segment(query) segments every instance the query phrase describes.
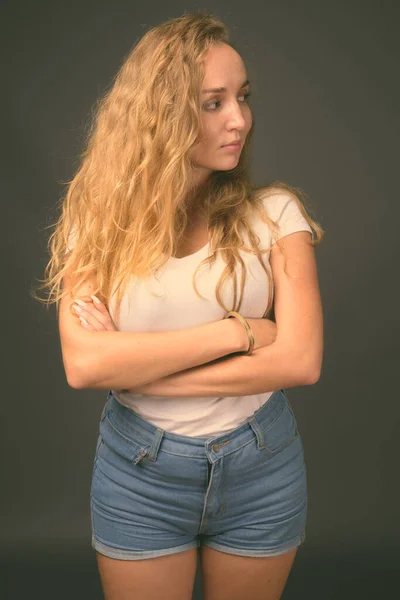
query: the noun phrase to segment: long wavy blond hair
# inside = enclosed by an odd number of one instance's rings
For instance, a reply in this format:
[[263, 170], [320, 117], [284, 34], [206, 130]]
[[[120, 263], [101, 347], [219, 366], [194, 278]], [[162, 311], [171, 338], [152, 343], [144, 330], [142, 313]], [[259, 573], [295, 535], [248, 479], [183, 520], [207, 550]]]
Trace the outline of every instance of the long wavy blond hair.
[[[149, 30], [129, 52], [111, 87], [95, 105], [79, 167], [58, 207], [61, 211], [48, 242], [50, 257], [40, 289], [49, 288], [46, 300], [31, 292], [36, 300], [50, 304], [55, 302], [58, 310], [60, 299], [69, 292], [74, 298], [78, 286], [94, 274], [97, 286], [94, 292], [108, 308], [112, 289], [116, 294], [116, 324], [119, 328], [119, 310], [125, 288], [131, 276], [146, 277], [158, 271], [176, 252], [188, 221], [188, 199], [191, 191], [191, 152], [202, 136], [201, 109], [199, 94], [204, 76], [204, 56], [214, 43], [225, 43], [236, 49], [230, 41], [226, 25], [213, 15], [196, 12], [169, 20]], [[207, 214], [212, 254], [199, 264], [193, 276], [194, 289], [200, 298], [195, 279], [199, 268], [214, 261], [219, 250], [226, 264], [216, 289], [217, 302], [226, 310], [240, 310], [246, 278], [246, 269], [238, 249], [256, 254], [269, 279], [269, 297], [264, 317], [269, 316], [272, 310], [273, 284], [272, 275], [260, 257], [271, 248], [259, 250], [259, 239], [249, 226], [249, 217], [255, 210], [271, 229], [276, 240], [277, 224], [264, 213], [262, 197], [283, 189], [294, 196], [301, 212], [316, 234], [311, 243], [315, 246], [323, 239], [324, 231], [307, 213], [304, 206], [304, 192], [278, 180], [263, 188], [262, 195], [250, 181], [248, 158], [255, 119], [247, 136], [237, 166], [230, 170], [212, 172], [197, 194]], [[221, 289], [229, 276], [234, 280], [234, 306], [226, 307], [222, 302]], [[235, 268], [237, 260], [241, 265], [241, 293], [238, 301]], [[67, 271], [74, 274], [71, 290], [62, 280]], [[247, 232], [251, 248], [244, 246], [242, 231]], [[68, 245], [73, 232], [74, 246], [68, 253]]]

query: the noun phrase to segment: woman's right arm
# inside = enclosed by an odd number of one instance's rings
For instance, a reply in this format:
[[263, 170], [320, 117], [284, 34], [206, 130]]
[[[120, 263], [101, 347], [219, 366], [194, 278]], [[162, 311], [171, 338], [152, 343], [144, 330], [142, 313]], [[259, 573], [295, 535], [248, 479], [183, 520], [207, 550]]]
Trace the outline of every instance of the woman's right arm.
[[[232, 353], [246, 350], [248, 342], [243, 326], [235, 319], [225, 319], [195, 327], [172, 331], [143, 333], [111, 331], [87, 331], [81, 325], [79, 319], [71, 309], [74, 299], [68, 294], [61, 301], [59, 307], [59, 328], [63, 361], [67, 379], [70, 386], [77, 389], [91, 388], [102, 389], [125, 389], [137, 387], [175, 373], [204, 364]], [[95, 288], [94, 281], [89, 279], [77, 289], [77, 296], [89, 296], [94, 293]]]

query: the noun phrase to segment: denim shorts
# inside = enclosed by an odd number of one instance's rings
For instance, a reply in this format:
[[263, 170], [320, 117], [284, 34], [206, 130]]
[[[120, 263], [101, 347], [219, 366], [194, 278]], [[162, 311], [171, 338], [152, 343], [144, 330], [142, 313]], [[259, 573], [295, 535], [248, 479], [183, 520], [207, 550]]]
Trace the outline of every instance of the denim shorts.
[[307, 485], [303, 446], [297, 427], [297, 423], [285, 391], [281, 389], [274, 392], [263, 406], [237, 428], [216, 437], [200, 438], [178, 435], [159, 428], [118, 402], [110, 390], [101, 416], [94, 461], [90, 498], [92, 533], [92, 547], [101, 554], [117, 559], [134, 560], [169, 555], [205, 545], [220, 551], [241, 556], [262, 557], [282, 554], [304, 543], [307, 508]]

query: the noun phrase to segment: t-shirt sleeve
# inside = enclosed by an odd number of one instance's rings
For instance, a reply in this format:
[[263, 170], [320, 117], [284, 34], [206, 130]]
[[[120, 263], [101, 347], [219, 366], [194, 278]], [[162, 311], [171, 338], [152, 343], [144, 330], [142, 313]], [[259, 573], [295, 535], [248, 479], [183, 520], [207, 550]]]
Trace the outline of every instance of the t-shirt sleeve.
[[[277, 238], [279, 239], [289, 234], [299, 231], [309, 231], [313, 236], [313, 230], [302, 214], [298, 205], [294, 197], [283, 192], [278, 194], [273, 194], [264, 199], [264, 205], [266, 208], [267, 214], [272, 220], [276, 222], [279, 227], [277, 234]], [[275, 241], [273, 236], [271, 242]]]

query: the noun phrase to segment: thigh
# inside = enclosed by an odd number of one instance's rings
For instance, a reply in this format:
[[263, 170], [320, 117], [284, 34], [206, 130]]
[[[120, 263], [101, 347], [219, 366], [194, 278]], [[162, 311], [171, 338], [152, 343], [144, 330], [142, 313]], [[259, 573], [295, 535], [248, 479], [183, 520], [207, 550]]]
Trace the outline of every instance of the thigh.
[[202, 546], [200, 553], [204, 594], [204, 600], [242, 600], [246, 598], [253, 600], [280, 600], [298, 548], [282, 554], [268, 557], [255, 557], [241, 556], [225, 553], [206, 546]]
[[135, 598], [142, 600], [158, 600], [162, 598], [166, 600], [191, 600], [192, 596], [197, 564], [197, 547], [177, 554], [141, 560], [117, 560], [96, 552], [99, 572], [105, 600], [131, 600]]

